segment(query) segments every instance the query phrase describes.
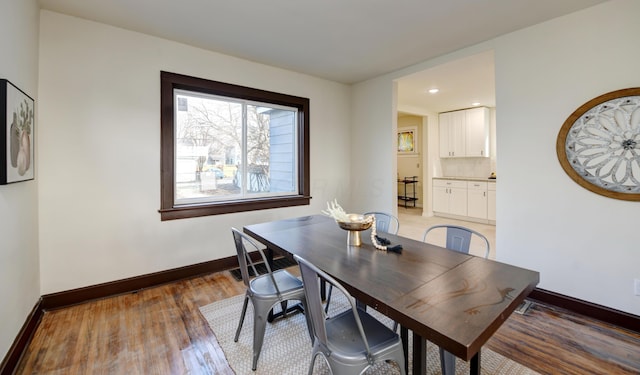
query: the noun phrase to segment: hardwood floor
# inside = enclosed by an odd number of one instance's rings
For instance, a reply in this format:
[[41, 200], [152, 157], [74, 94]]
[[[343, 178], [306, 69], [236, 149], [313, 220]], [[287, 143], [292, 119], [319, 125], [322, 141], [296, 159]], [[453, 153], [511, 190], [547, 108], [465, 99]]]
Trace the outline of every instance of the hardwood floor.
[[200, 314], [198, 308], [218, 300], [243, 293], [245, 286], [226, 271], [144, 290], [135, 293], [118, 296], [52, 311], [46, 312], [15, 374], [233, 374], [207, 323]]
[[[33, 338], [16, 370], [18, 374], [234, 374], [227, 364], [223, 353], [198, 308], [212, 302], [243, 293], [243, 285], [225, 271], [97, 301], [46, 312]], [[625, 330], [580, 316], [549, 306], [534, 304], [526, 315], [513, 314], [488, 342], [490, 348], [543, 374], [640, 374], [640, 333]], [[405, 219], [404, 234], [414, 231]]]

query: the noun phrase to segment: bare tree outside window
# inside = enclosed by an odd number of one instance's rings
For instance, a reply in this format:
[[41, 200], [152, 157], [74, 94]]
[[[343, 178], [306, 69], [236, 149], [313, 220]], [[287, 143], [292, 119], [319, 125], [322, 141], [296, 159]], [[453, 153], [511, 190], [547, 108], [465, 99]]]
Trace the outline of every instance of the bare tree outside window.
[[[169, 103], [165, 95], [171, 93], [171, 105], [173, 116], [169, 119], [163, 110], [163, 161], [168, 160], [165, 156], [165, 147], [173, 146], [173, 170], [170, 176], [163, 167], [163, 209], [161, 213], [172, 211], [170, 219], [175, 217], [173, 211], [183, 208], [193, 210], [196, 204], [201, 211], [202, 204], [211, 204], [219, 207], [208, 212], [218, 213], [242, 211], [238, 204], [248, 204], [258, 198], [262, 204], [271, 200], [278, 206], [288, 201], [298, 205], [300, 201], [308, 203], [308, 198], [299, 201], [308, 179], [308, 150], [308, 131], [305, 126], [308, 121], [308, 99], [292, 97], [205, 80], [213, 87], [264, 94], [264, 98], [259, 95], [253, 99], [248, 99], [246, 93], [239, 95], [223, 95], [207, 87], [202, 91], [176, 84], [170, 91], [166, 87], [163, 91], [163, 103]], [[168, 202], [170, 192], [172, 197], [171, 207], [164, 207]], [[174, 78], [186, 77], [162, 72]], [[279, 96], [293, 99], [290, 104]], [[167, 130], [172, 130], [170, 139]], [[167, 186], [170, 177], [172, 186]], [[227, 211], [222, 206], [233, 208]], [[198, 79], [187, 77], [189, 81]], [[275, 96], [278, 100], [270, 102]]]

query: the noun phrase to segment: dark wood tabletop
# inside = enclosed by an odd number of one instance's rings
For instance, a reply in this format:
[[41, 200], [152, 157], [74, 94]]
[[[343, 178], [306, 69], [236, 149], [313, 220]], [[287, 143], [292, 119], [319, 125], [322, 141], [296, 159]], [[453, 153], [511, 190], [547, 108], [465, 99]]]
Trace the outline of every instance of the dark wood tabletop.
[[[472, 362], [472, 373], [474, 362], [479, 373], [478, 354], [482, 346], [536, 286], [539, 281], [539, 273], [519, 267], [453, 251], [437, 246], [390, 234], [382, 234], [394, 245], [402, 245], [403, 249], [401, 254], [377, 250], [371, 243], [369, 230], [361, 232], [362, 247], [347, 246], [347, 232], [339, 228], [333, 219], [320, 215], [314, 215], [245, 226], [243, 231], [271, 249], [288, 256], [296, 254], [306, 259], [341, 282], [356, 299], [386, 315], [414, 333], [414, 346], [424, 346], [416, 337], [431, 341], [464, 360]], [[413, 359], [425, 363], [419, 352]]]

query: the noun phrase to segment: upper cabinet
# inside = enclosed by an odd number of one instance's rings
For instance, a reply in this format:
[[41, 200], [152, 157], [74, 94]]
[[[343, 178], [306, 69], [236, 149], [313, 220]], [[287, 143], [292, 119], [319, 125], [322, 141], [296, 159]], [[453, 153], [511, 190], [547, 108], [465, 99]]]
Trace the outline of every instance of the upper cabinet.
[[440, 157], [489, 157], [489, 145], [490, 113], [489, 109], [485, 107], [480, 107], [464, 110], [441, 113], [439, 117], [440, 145]]
[[439, 118], [440, 154], [440, 157], [452, 157], [465, 156], [466, 152], [465, 145], [465, 135], [466, 113], [463, 111], [457, 111], [453, 112], [440, 113]]

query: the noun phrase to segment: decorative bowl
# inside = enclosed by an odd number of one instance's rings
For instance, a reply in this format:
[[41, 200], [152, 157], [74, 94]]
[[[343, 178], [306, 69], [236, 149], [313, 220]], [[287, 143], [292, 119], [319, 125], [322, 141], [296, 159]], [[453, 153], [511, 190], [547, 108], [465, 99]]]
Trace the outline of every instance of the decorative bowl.
[[350, 220], [349, 222], [343, 221], [336, 221], [340, 227], [345, 230], [352, 231], [360, 231], [369, 229], [371, 227], [372, 223], [371, 217], [359, 214], [347, 214]]
[[373, 216], [367, 216], [359, 214], [348, 214], [349, 220], [351, 221], [336, 221], [340, 228], [348, 231], [347, 244], [350, 246], [361, 246], [360, 232], [368, 229], [372, 226], [373, 220]]

